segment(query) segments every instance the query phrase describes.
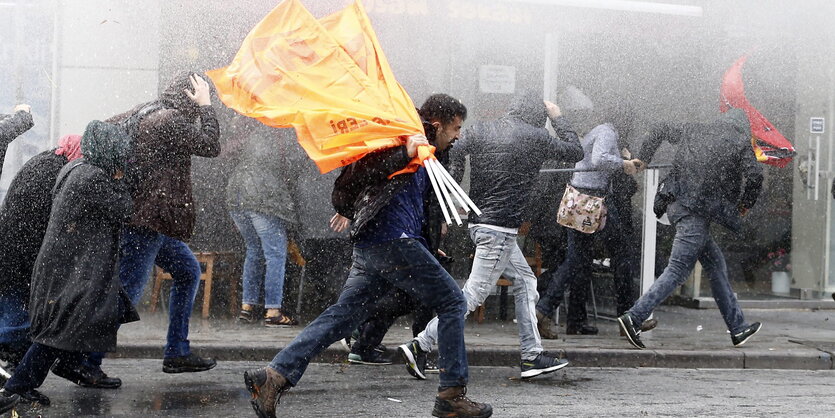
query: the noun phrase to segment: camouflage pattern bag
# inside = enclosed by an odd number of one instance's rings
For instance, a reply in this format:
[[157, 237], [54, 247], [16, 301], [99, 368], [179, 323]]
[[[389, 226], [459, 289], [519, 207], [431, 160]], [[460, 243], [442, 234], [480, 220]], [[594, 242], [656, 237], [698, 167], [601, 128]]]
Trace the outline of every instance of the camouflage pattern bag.
[[568, 184], [559, 207], [557, 217], [557, 222], [561, 225], [588, 234], [604, 229], [607, 215], [607, 209], [604, 203], [605, 198], [584, 194]]

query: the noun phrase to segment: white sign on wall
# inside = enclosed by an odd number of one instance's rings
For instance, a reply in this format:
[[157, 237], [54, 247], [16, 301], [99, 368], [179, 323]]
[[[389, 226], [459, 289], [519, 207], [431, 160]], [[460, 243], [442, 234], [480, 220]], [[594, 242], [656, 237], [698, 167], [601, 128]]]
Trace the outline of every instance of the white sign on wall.
[[479, 88], [482, 93], [490, 93], [511, 94], [515, 93], [516, 75], [516, 68], [512, 66], [490, 65], [482, 65], [479, 69]]
[[822, 117], [810, 117], [810, 133], [816, 133], [820, 134], [824, 133], [825, 129], [825, 119]]

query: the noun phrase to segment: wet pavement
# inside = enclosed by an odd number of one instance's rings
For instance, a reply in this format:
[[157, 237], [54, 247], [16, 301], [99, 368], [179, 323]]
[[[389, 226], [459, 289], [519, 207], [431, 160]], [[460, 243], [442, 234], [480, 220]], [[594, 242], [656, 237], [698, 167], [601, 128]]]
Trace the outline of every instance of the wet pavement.
[[[475, 400], [492, 403], [497, 417], [536, 417], [663, 416], [681, 417], [704, 416], [835, 416], [835, 371], [621, 368], [589, 368], [569, 367], [552, 374], [525, 381], [518, 381], [518, 369], [511, 367], [473, 367], [470, 371], [469, 393]], [[242, 385], [242, 371], [261, 366], [261, 362], [220, 362], [217, 368], [204, 373], [172, 375], [162, 374], [160, 360], [117, 359], [107, 362], [105, 371], [124, 380], [123, 388], [116, 390], [101, 390], [80, 388], [53, 375], [48, 377], [42, 391], [52, 398], [53, 406], [37, 409], [24, 405], [18, 407], [21, 417], [97, 417], [108, 416], [155, 417], [254, 417], [249, 404], [249, 395]], [[313, 364], [299, 385], [282, 397], [279, 416], [306, 417], [348, 416], [353, 417], [430, 417], [438, 377], [430, 375], [428, 381], [419, 381], [406, 374], [402, 366], [360, 366], [344, 364]]]
[[[595, 336], [565, 335], [559, 327], [560, 340], [543, 340], [545, 350], [566, 357], [577, 366], [594, 367], [659, 367], [692, 368], [701, 367], [787, 369], [832, 369], [835, 352], [835, 309], [745, 309], [746, 320], [763, 322], [763, 329], [742, 347], [734, 348], [718, 309], [693, 309], [663, 305], [655, 311], [660, 324], [657, 329], [642, 336], [648, 350], [635, 350], [620, 336], [615, 321], [600, 319], [596, 322], [601, 334]], [[233, 319], [202, 320], [195, 316], [192, 322], [190, 340], [195, 351], [224, 360], [247, 360], [268, 361], [303, 328], [267, 328], [262, 325], [239, 325]], [[486, 321], [480, 324], [468, 319], [465, 330], [470, 364], [485, 366], [515, 365], [519, 360], [518, 327], [511, 321]], [[168, 320], [164, 315], [143, 313], [143, 321], [126, 325], [120, 332], [118, 357], [160, 358]], [[393, 326], [383, 342], [391, 349], [411, 338], [413, 333], [404, 323]], [[346, 354], [337, 343], [313, 361], [330, 362], [345, 360]]]

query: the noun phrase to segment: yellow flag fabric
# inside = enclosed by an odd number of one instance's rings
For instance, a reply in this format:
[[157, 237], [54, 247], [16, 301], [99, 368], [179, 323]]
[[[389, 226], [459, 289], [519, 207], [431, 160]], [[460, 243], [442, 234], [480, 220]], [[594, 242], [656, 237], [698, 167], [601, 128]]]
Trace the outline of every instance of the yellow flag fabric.
[[401, 145], [403, 136], [423, 133], [423, 127], [412, 101], [395, 79], [363, 7], [359, 0], [341, 11], [317, 21], [298, 0], [284, 0], [251, 30], [230, 66], [206, 72], [217, 88], [220, 98], [228, 107], [272, 127], [294, 127], [301, 145], [323, 173], [351, 163], [375, 150]]

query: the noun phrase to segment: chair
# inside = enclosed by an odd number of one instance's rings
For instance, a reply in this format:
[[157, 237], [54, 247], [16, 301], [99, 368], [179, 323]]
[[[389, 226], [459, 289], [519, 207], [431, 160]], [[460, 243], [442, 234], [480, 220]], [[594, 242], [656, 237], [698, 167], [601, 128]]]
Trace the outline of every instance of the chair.
[[[204, 284], [202, 311], [202, 318], [207, 319], [209, 314], [214, 276], [214, 265], [217, 258], [226, 253], [212, 252], [199, 252], [194, 254], [201, 267], [201, 272], [200, 279]], [[156, 312], [160, 296], [161, 289], [163, 281], [172, 279], [171, 275], [158, 266], [154, 266], [154, 285], [151, 297], [151, 313]], [[230, 305], [230, 311], [234, 316], [237, 312], [235, 302], [237, 299], [237, 283], [230, 283], [230, 296], [232, 303]]]
[[[506, 320], [507, 316], [507, 304], [508, 288], [512, 286], [513, 282], [501, 275], [495, 284], [500, 287], [500, 297], [499, 316], [501, 320]], [[534, 255], [525, 257], [526, 261], [531, 267], [534, 274], [537, 278], [541, 274], [542, 266], [542, 251], [539, 243], [534, 243]], [[523, 248], [527, 246], [527, 236], [530, 230], [531, 226], [530, 222], [525, 222], [519, 229], [519, 236], [524, 237], [525, 241]], [[477, 323], [482, 323], [484, 319], [484, 306], [480, 305], [474, 312], [474, 317]]]

